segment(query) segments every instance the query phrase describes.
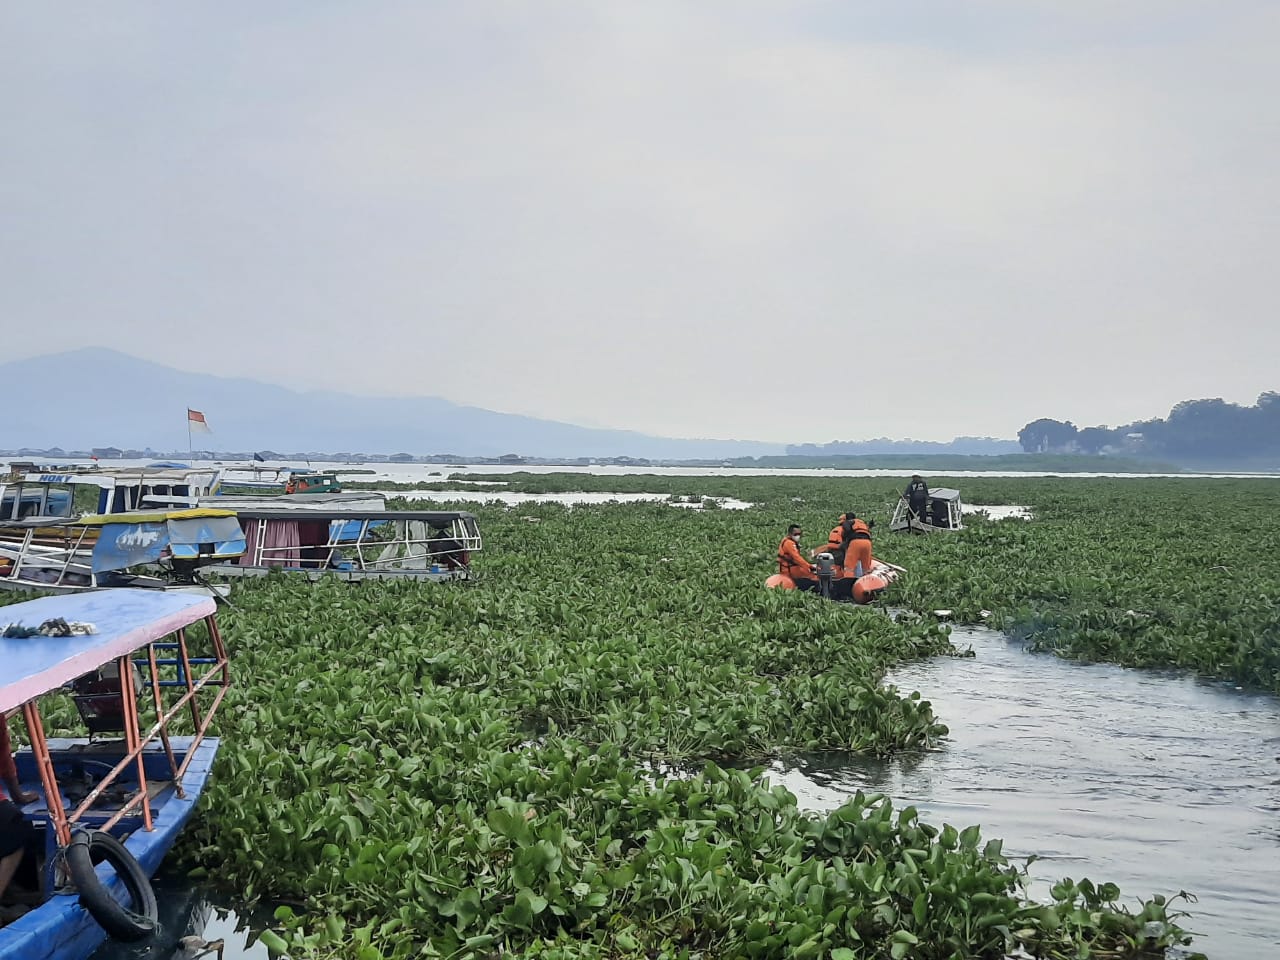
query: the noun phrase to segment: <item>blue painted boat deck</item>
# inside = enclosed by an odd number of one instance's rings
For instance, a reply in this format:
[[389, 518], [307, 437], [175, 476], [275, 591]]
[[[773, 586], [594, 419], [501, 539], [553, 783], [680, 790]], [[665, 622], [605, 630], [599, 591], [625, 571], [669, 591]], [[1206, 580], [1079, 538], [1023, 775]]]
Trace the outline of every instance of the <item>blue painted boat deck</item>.
[[[185, 796], [178, 797], [171, 782], [163, 779], [170, 772], [161, 742], [150, 743], [143, 757], [152, 794], [153, 831], [143, 830], [140, 810], [112, 830], [152, 877], [194, 810], [209, 776], [220, 743], [216, 738], [205, 738], [197, 747], [183, 779]], [[79, 897], [73, 892], [66, 894], [56, 893], [23, 917], [0, 929], [0, 959], [5, 960], [85, 960], [105, 939], [105, 932], [79, 903]], [[124, 754], [120, 744], [98, 743], [86, 748], [84, 740], [49, 740], [49, 745], [61, 783], [66, 783], [65, 771], [77, 764], [113, 764]], [[24, 813], [44, 834], [47, 853], [55, 847], [43, 798], [24, 807]], [[33, 757], [27, 750], [16, 755], [20, 779], [26, 789], [39, 788]], [[124, 886], [107, 864], [101, 864], [97, 872], [117, 900], [125, 902]], [[105, 822], [119, 806], [105, 802], [96, 806], [80, 821], [88, 827]], [[192, 737], [172, 737], [171, 741], [179, 764], [189, 750]], [[64, 794], [68, 812], [75, 807]], [[123, 776], [119, 782], [129, 785]]]

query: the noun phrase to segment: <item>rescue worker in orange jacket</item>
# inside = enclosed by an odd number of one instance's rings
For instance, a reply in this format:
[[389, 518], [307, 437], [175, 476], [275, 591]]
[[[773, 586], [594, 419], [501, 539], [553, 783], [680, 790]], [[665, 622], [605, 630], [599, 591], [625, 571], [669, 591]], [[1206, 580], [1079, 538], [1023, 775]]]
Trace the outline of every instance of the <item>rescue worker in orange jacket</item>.
[[846, 572], [846, 578], [852, 580], [870, 572], [873, 562], [871, 533], [868, 524], [862, 520], [855, 518], [850, 523], [850, 530], [846, 538], [845, 556], [842, 564]]
[[870, 527], [866, 522], [858, 518], [853, 511], [849, 511], [840, 531], [841, 545], [835, 555], [839, 568], [839, 578], [833, 585], [833, 597], [838, 600], [848, 601], [852, 599], [854, 581], [870, 570], [872, 560], [871, 555]]
[[800, 590], [813, 590], [818, 584], [813, 572], [813, 566], [800, 554], [799, 545], [802, 531], [799, 525], [793, 524], [788, 527], [787, 533], [779, 545], [777, 555], [779, 574], [790, 578]]
[[844, 538], [844, 530], [847, 514], [843, 513], [838, 518], [836, 526], [832, 528], [824, 545], [810, 552], [811, 557], [815, 557], [820, 553], [826, 552], [832, 554], [838, 560], [843, 548]]

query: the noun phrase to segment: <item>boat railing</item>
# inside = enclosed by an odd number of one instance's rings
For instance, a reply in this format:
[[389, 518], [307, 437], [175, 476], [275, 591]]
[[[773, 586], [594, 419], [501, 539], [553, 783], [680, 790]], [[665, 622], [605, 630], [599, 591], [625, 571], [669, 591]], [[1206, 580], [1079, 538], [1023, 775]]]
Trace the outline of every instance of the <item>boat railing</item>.
[[[426, 569], [433, 563], [455, 562], [466, 566], [471, 553], [481, 550], [482, 542], [478, 527], [472, 518], [460, 518], [443, 527], [435, 526], [424, 521], [398, 518], [364, 518], [357, 520], [335, 520], [311, 517], [300, 512], [296, 518], [241, 518], [243, 525], [256, 525], [252, 551], [241, 562], [247, 565], [374, 571], [389, 569]], [[324, 523], [327, 528], [326, 536], [307, 541], [302, 524]], [[284, 529], [295, 535], [279, 535]]]
[[[90, 565], [92, 550], [98, 539], [98, 532], [68, 522], [63, 525], [43, 524], [27, 521], [0, 526], [0, 555], [9, 562], [3, 565], [3, 577], [16, 582], [25, 579], [55, 587], [60, 586], [71, 576], [85, 579], [84, 585], [93, 585], [94, 578]], [[35, 569], [42, 573], [33, 575]]]

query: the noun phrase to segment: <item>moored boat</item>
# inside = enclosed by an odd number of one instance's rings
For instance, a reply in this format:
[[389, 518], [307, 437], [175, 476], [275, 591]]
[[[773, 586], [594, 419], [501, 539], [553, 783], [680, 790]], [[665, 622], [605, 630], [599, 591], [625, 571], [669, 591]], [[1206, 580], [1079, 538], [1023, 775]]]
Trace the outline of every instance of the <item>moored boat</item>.
[[238, 498], [233, 507], [245, 534], [245, 552], [233, 561], [208, 568], [221, 576], [260, 576], [275, 571], [305, 574], [314, 579], [327, 574], [351, 581], [374, 579], [469, 580], [473, 555], [483, 547], [475, 515], [459, 511], [394, 511], [358, 504], [360, 494], [308, 495], [262, 498], [259, 504], [246, 505]]
[[77, 519], [46, 518], [0, 521], [0, 589], [37, 590], [63, 594], [107, 587], [129, 587], [210, 593], [214, 588], [199, 579], [199, 568], [236, 558], [245, 552], [245, 537], [233, 511], [204, 508], [159, 510], [85, 516]]
[[113, 471], [83, 469], [58, 471], [31, 471], [0, 484], [0, 521], [45, 518], [73, 518], [86, 510], [101, 514], [114, 514], [146, 508], [193, 507], [198, 498], [215, 495], [220, 488], [221, 471], [208, 469], [164, 466], [160, 467], [125, 468]]
[[343, 489], [335, 471], [295, 467], [269, 467], [255, 464], [251, 466], [225, 468], [221, 476], [222, 487], [234, 495], [243, 490], [250, 493], [259, 490], [266, 494], [316, 494], [339, 493]]
[[[0, 660], [6, 667], [0, 682], [0, 714], [21, 711], [29, 745], [13, 757], [23, 791], [35, 790], [39, 798], [21, 807], [33, 834], [15, 878], [0, 895], [5, 912], [29, 911], [0, 928], [0, 956], [8, 960], [84, 960], [110, 935], [121, 940], [144, 941], [156, 932], [156, 901], [149, 881], [194, 810], [211, 771], [220, 742], [207, 731], [230, 682], [228, 655], [215, 620], [215, 602], [207, 597], [124, 589], [42, 598], [0, 608], [0, 622], [8, 622], [18, 636], [0, 637]], [[88, 736], [66, 739], [47, 738], [41, 714], [41, 698], [69, 684]], [[191, 732], [181, 737], [170, 731], [179, 717]], [[50, 624], [58, 635], [21, 635]]]

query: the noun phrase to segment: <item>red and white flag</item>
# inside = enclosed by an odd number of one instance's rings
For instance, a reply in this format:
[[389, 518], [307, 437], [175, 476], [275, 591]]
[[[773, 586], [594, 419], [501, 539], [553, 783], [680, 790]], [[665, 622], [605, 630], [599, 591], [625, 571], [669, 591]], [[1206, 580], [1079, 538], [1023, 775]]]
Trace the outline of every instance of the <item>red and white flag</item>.
[[212, 433], [202, 412], [188, 408], [187, 413], [189, 430], [193, 432]]

